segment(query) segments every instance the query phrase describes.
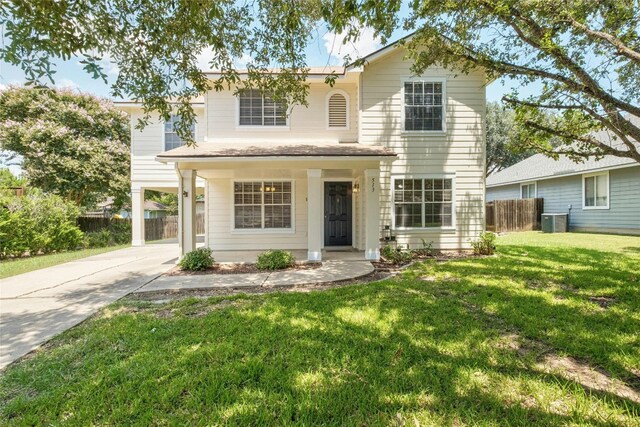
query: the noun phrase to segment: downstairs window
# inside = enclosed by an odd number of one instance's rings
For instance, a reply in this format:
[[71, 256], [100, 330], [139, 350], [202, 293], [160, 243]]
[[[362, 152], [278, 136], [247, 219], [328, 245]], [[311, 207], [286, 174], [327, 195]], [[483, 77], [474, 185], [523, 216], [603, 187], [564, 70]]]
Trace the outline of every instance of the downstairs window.
[[424, 178], [414, 179], [394, 178], [393, 183], [394, 217], [394, 227], [399, 228], [420, 228], [453, 227], [454, 206], [453, 197], [453, 178]]
[[254, 181], [252, 182], [234, 182], [234, 229], [292, 229], [292, 183], [288, 181]]

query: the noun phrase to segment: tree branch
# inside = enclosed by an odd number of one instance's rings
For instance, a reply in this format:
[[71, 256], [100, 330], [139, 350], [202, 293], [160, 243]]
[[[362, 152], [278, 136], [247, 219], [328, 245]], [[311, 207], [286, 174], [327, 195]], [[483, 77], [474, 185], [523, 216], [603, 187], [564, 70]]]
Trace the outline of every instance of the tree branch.
[[590, 29], [589, 27], [576, 20], [572, 17], [568, 17], [569, 23], [575, 28], [582, 31], [593, 39], [598, 39], [607, 42], [617, 49], [618, 53], [634, 61], [640, 62], [640, 52], [633, 49], [625, 44], [618, 38], [610, 34], [600, 31]]
[[[616, 149], [598, 140], [590, 135], [577, 136], [569, 133], [563, 132], [562, 130], [542, 125], [532, 121], [528, 120], [524, 122], [528, 126], [541, 131], [560, 136], [567, 139], [571, 139], [598, 147], [602, 152], [602, 154], [634, 159], [640, 163], [640, 153], [637, 148], [631, 149], [627, 151]], [[565, 150], [555, 148], [551, 150], [546, 150], [535, 146], [536, 150], [540, 150], [550, 154], [579, 155], [583, 156], [588, 153], [580, 153], [576, 150]], [[598, 153], [589, 153], [591, 155], [595, 155]]]

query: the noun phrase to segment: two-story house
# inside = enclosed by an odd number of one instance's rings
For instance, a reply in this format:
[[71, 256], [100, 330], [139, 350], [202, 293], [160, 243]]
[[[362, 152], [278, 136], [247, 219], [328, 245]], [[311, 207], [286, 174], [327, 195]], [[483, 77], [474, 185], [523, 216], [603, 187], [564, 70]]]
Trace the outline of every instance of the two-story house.
[[[182, 254], [195, 248], [195, 195], [202, 192], [205, 198], [205, 245], [217, 251], [232, 250], [307, 249], [309, 260], [321, 260], [324, 247], [347, 246], [363, 251], [365, 259], [378, 260], [381, 240], [392, 238], [400, 245], [414, 247], [431, 242], [436, 249], [464, 249], [484, 228], [484, 128], [486, 76], [481, 71], [465, 74], [437, 67], [430, 68], [421, 76], [412, 75], [403, 48], [392, 44], [366, 57], [365, 66], [332, 69], [339, 75], [333, 88], [324, 82], [330, 68], [310, 69], [308, 107], [296, 106], [286, 115], [283, 106], [256, 90], [209, 92], [194, 104], [198, 122], [193, 129], [197, 147], [186, 147], [174, 132], [172, 122], [158, 121], [140, 131], [132, 129], [132, 189], [133, 245], [144, 244], [143, 202], [145, 189], [179, 192], [180, 240]], [[132, 128], [142, 111], [137, 104], [119, 103], [131, 114]]]

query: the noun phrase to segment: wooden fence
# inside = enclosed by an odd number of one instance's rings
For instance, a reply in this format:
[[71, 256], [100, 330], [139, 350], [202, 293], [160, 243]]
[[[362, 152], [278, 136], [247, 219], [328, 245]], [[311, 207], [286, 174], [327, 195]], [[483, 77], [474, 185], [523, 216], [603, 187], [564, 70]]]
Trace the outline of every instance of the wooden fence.
[[541, 230], [541, 217], [544, 207], [544, 198], [532, 198], [531, 199], [497, 200], [486, 203], [486, 229], [489, 231], [499, 232]]
[[[176, 238], [178, 231], [178, 216], [166, 216], [168, 217], [145, 219], [145, 240], [149, 241]], [[108, 228], [113, 224], [125, 224], [130, 225], [132, 221], [128, 218], [124, 219], [114, 218], [92, 217], [79, 217], [77, 221], [79, 228], [84, 232], [96, 232]], [[204, 213], [196, 214], [196, 234], [204, 234], [205, 230], [204, 223]]]

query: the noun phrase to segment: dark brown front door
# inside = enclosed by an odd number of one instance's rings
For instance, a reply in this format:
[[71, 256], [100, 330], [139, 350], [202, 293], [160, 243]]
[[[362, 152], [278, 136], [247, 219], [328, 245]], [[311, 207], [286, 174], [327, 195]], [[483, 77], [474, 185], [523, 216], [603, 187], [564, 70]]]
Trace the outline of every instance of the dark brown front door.
[[350, 246], [352, 243], [352, 213], [351, 182], [325, 182], [325, 200], [324, 204], [325, 214], [325, 246]]

